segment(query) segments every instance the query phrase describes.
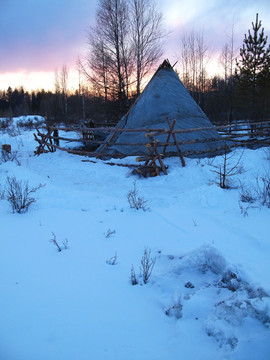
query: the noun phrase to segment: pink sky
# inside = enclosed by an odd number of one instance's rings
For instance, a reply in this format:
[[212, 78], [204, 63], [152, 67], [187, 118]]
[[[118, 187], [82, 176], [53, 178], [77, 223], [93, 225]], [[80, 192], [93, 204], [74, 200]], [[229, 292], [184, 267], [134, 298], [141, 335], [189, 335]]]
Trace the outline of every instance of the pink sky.
[[[63, 65], [67, 65], [70, 70], [70, 87], [76, 87], [78, 82], [76, 67], [76, 61], [79, 54], [83, 54], [86, 50], [86, 30], [89, 25], [93, 24], [98, 0], [11, 0], [0, 2], [1, 19], [0, 24], [0, 89], [5, 89], [9, 86], [16, 87], [23, 85], [28, 90], [40, 88], [50, 89], [54, 87], [54, 74], [56, 69], [60, 69]], [[251, 27], [251, 22], [255, 20], [257, 11], [267, 34], [270, 34], [270, 2], [265, 0], [252, 1], [248, 0], [191, 0], [187, 1], [181, 0], [172, 0], [168, 2], [156, 0], [165, 18], [166, 29], [170, 31], [170, 36], [166, 41], [164, 57], [169, 58], [172, 63], [178, 60], [180, 49], [180, 39], [183, 32], [188, 32], [194, 27], [195, 31], [203, 32], [206, 43], [213, 57], [219, 54], [231, 32], [232, 23], [235, 23], [235, 38], [237, 46], [241, 46], [244, 35]], [[218, 71], [218, 67], [211, 64], [212, 71]]]

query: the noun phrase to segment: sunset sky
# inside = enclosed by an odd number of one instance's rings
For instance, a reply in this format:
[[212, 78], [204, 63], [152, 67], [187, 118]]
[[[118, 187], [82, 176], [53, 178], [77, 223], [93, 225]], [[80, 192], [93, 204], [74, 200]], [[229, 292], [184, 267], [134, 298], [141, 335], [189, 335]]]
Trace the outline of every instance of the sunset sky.
[[[9, 86], [15, 87], [23, 85], [27, 90], [42, 88], [48, 89], [54, 87], [54, 74], [56, 69], [61, 69], [62, 65], [67, 65], [70, 70], [70, 87], [76, 87], [78, 82], [78, 75], [76, 69], [76, 61], [79, 55], [85, 53], [87, 49], [86, 40], [86, 30], [89, 25], [93, 24], [98, 1], [92, 0], [0, 0], [0, 11], [1, 15], [0, 28], [0, 89], [5, 89]], [[184, 31], [188, 33], [193, 28], [197, 31], [203, 32], [205, 41], [213, 57], [221, 51], [231, 32], [232, 24], [234, 23], [236, 47], [240, 47], [245, 34], [251, 27], [251, 22], [255, 20], [256, 12], [258, 12], [266, 34], [270, 36], [270, 0], [187, 0], [173, 0], [167, 1], [157, 0], [157, 3], [165, 18], [165, 27], [170, 33], [165, 45], [164, 58], [169, 58], [172, 64], [179, 59], [180, 39]], [[212, 72], [217, 72], [218, 68], [212, 64]]]

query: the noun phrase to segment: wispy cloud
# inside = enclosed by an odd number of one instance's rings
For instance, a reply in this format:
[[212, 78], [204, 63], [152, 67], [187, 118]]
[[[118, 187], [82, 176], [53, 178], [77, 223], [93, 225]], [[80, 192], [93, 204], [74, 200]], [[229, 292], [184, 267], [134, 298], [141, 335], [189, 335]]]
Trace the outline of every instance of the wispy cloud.
[[[53, 73], [56, 68], [60, 68], [65, 64], [69, 67], [75, 66], [76, 58], [86, 47], [86, 30], [89, 25], [93, 24], [98, 0], [0, 0], [0, 84], [1, 88], [1, 74], [5, 74], [5, 79], [13, 73], [25, 74], [24, 80], [28, 75], [31, 82], [30, 73], [48, 72]], [[169, 2], [162, 0], [156, 0], [165, 18], [165, 25], [171, 33], [166, 42], [165, 56], [169, 57], [171, 61], [176, 61], [179, 56], [181, 37], [184, 31], [188, 33], [192, 29], [203, 33], [206, 44], [216, 55], [228, 40], [233, 24], [235, 29], [235, 41], [236, 47], [241, 45], [244, 35], [251, 27], [251, 22], [255, 20], [255, 16], [258, 11], [267, 35], [270, 33], [270, 4], [269, 0], [222, 0], [173, 0]]]
[[163, 13], [165, 14], [166, 24], [172, 32], [167, 42], [166, 53], [170, 55], [173, 61], [179, 60], [181, 37], [193, 30], [197, 33], [203, 34], [205, 43], [213, 56], [218, 56], [222, 48], [229, 39], [232, 32], [232, 26], [234, 29], [234, 36], [235, 48], [239, 48], [242, 44], [245, 33], [251, 28], [251, 24], [255, 19], [256, 13], [258, 13], [266, 33], [270, 34], [270, 23], [269, 19], [270, 11], [270, 2], [265, 0], [259, 0], [255, 2], [252, 0], [211, 0], [203, 1], [191, 0], [187, 1], [171, 0], [170, 3], [161, 3]]
[[54, 0], [12, 0], [8, 1], [1, 1], [0, 42], [0, 71], [14, 71], [22, 69], [33, 70], [47, 70], [61, 66], [65, 63], [69, 63], [76, 58], [76, 54], [84, 45], [86, 39], [85, 34], [85, 29], [93, 20], [93, 16], [95, 9], [95, 2], [84, 0], [75, 1], [71, 0], [60, 1]]

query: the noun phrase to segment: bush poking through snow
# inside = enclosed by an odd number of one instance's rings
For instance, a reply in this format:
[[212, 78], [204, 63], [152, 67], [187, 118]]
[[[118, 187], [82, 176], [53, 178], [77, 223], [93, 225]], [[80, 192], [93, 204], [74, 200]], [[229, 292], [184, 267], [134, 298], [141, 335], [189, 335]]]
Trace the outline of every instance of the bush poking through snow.
[[233, 350], [237, 347], [238, 343], [238, 338], [234, 336], [231, 336], [227, 337], [223, 330], [219, 329], [212, 325], [208, 324], [206, 326], [206, 334], [210, 337], [214, 337], [212, 338], [218, 343], [220, 348], [226, 347], [232, 350]]
[[179, 298], [174, 305], [168, 308], [165, 312], [166, 315], [171, 317], [175, 317], [176, 319], [180, 319], [182, 316], [182, 311], [183, 305], [181, 303], [181, 299]]
[[[28, 120], [22, 119], [17, 122], [17, 127], [18, 127], [31, 130], [32, 129], [34, 129], [34, 120], [37, 120], [37, 117], [33, 118], [35, 119], [31, 118], [26, 119]], [[38, 124], [37, 121], [36, 124]]]
[[32, 203], [36, 202], [36, 200], [33, 196], [36, 192], [45, 185], [39, 184], [39, 186], [30, 188], [28, 182], [29, 181], [23, 182], [18, 180], [14, 177], [7, 177], [6, 184], [4, 192], [4, 199], [8, 201], [12, 208], [13, 213], [17, 212], [18, 213], [23, 213], [27, 212], [29, 208]]
[[115, 253], [115, 255], [109, 259], [106, 260], [106, 263], [109, 265], [116, 265], [117, 263], [117, 253]]
[[116, 231], [114, 230], [108, 229], [105, 235], [106, 238], [110, 238], [112, 235], [116, 233]]
[[246, 203], [253, 204], [256, 200], [256, 196], [252, 190], [252, 189], [245, 188], [243, 184], [241, 184], [241, 191], [239, 195], [240, 195], [240, 201]]
[[19, 156], [20, 158], [18, 151], [12, 151], [10, 152], [3, 150], [1, 152], [0, 160], [0, 164], [1, 162], [5, 163], [9, 161], [13, 161], [19, 166], [21, 166], [21, 161], [20, 163]]
[[156, 262], [156, 258], [151, 258], [151, 249], [149, 249], [145, 248], [144, 253], [141, 260], [141, 264], [140, 273], [143, 279], [144, 284], [146, 284], [148, 281], [152, 273], [153, 268]]
[[5, 192], [2, 188], [0, 184], [0, 200], [4, 200], [5, 198]]
[[136, 187], [136, 182], [134, 182], [133, 189], [128, 192], [127, 197], [130, 207], [131, 208], [133, 208], [137, 210], [141, 209], [144, 211], [150, 210], [149, 209], [146, 204], [147, 204], [147, 200], [139, 196], [138, 191]]
[[63, 247], [62, 249], [66, 249], [64, 250], [68, 249], [68, 239], [66, 238], [62, 241]]
[[257, 198], [261, 205], [266, 206], [269, 208], [270, 208], [270, 175], [269, 173], [265, 173], [264, 175], [259, 178], [257, 176], [256, 181], [256, 186], [255, 190], [257, 195]]
[[265, 173], [265, 174], [259, 177], [258, 175], [256, 178], [256, 184], [250, 187], [251, 188], [246, 188], [242, 185], [241, 184], [240, 200], [239, 204], [241, 211], [241, 213], [245, 216], [247, 215], [247, 211], [250, 206], [248, 206], [245, 210], [241, 203], [247, 203], [252, 204], [256, 203], [261, 205], [270, 208], [270, 175], [269, 173]]
[[195, 286], [190, 282], [186, 282], [188, 283], [184, 283], [186, 284], [184, 286], [187, 288], [191, 288], [192, 290]]
[[3, 128], [3, 130], [8, 128], [12, 122], [13, 118], [12, 120], [12, 117], [7, 117], [9, 118], [4, 118], [0, 119], [0, 127], [1, 131]]
[[237, 275], [237, 274], [229, 269], [228, 269], [223, 273], [222, 278], [219, 284], [221, 287], [225, 287], [234, 292], [238, 290], [244, 283]]
[[21, 132], [19, 128], [18, 127], [11, 124], [7, 129], [7, 132], [10, 137], [17, 137], [17, 136], [21, 135]]
[[138, 283], [134, 267], [132, 264], [131, 271], [130, 280], [132, 285], [137, 285]]
[[64, 249], [66, 249], [64, 250], [68, 249], [68, 240], [66, 239], [65, 238], [62, 242], [63, 246], [60, 246], [56, 239], [56, 235], [52, 232], [53, 238], [49, 240], [52, 243], [57, 247], [57, 251], [60, 252]]
[[57, 248], [58, 252], [61, 252], [62, 250], [62, 249], [58, 243], [56, 239], [56, 237], [54, 233], [52, 231], [53, 239], [50, 239], [50, 242], [54, 244]]
[[270, 161], [270, 147], [266, 148], [264, 151], [265, 155], [265, 159]]

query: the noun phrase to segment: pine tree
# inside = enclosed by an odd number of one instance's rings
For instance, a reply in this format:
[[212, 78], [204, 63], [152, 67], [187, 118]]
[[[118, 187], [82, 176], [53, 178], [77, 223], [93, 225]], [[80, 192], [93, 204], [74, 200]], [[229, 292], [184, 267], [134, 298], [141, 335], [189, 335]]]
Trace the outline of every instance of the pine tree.
[[236, 67], [235, 76], [237, 80], [239, 90], [246, 99], [245, 103], [250, 105], [249, 113], [250, 113], [252, 120], [256, 120], [263, 114], [260, 108], [262, 105], [259, 99], [263, 97], [263, 92], [266, 84], [265, 80], [269, 70], [270, 46], [267, 47], [267, 41], [268, 37], [264, 35], [264, 30], [261, 23], [258, 19], [258, 14], [256, 14], [256, 20], [255, 25], [252, 21], [252, 31], [248, 30], [248, 35], [245, 34], [242, 47], [240, 50], [240, 60], [236, 62]]

